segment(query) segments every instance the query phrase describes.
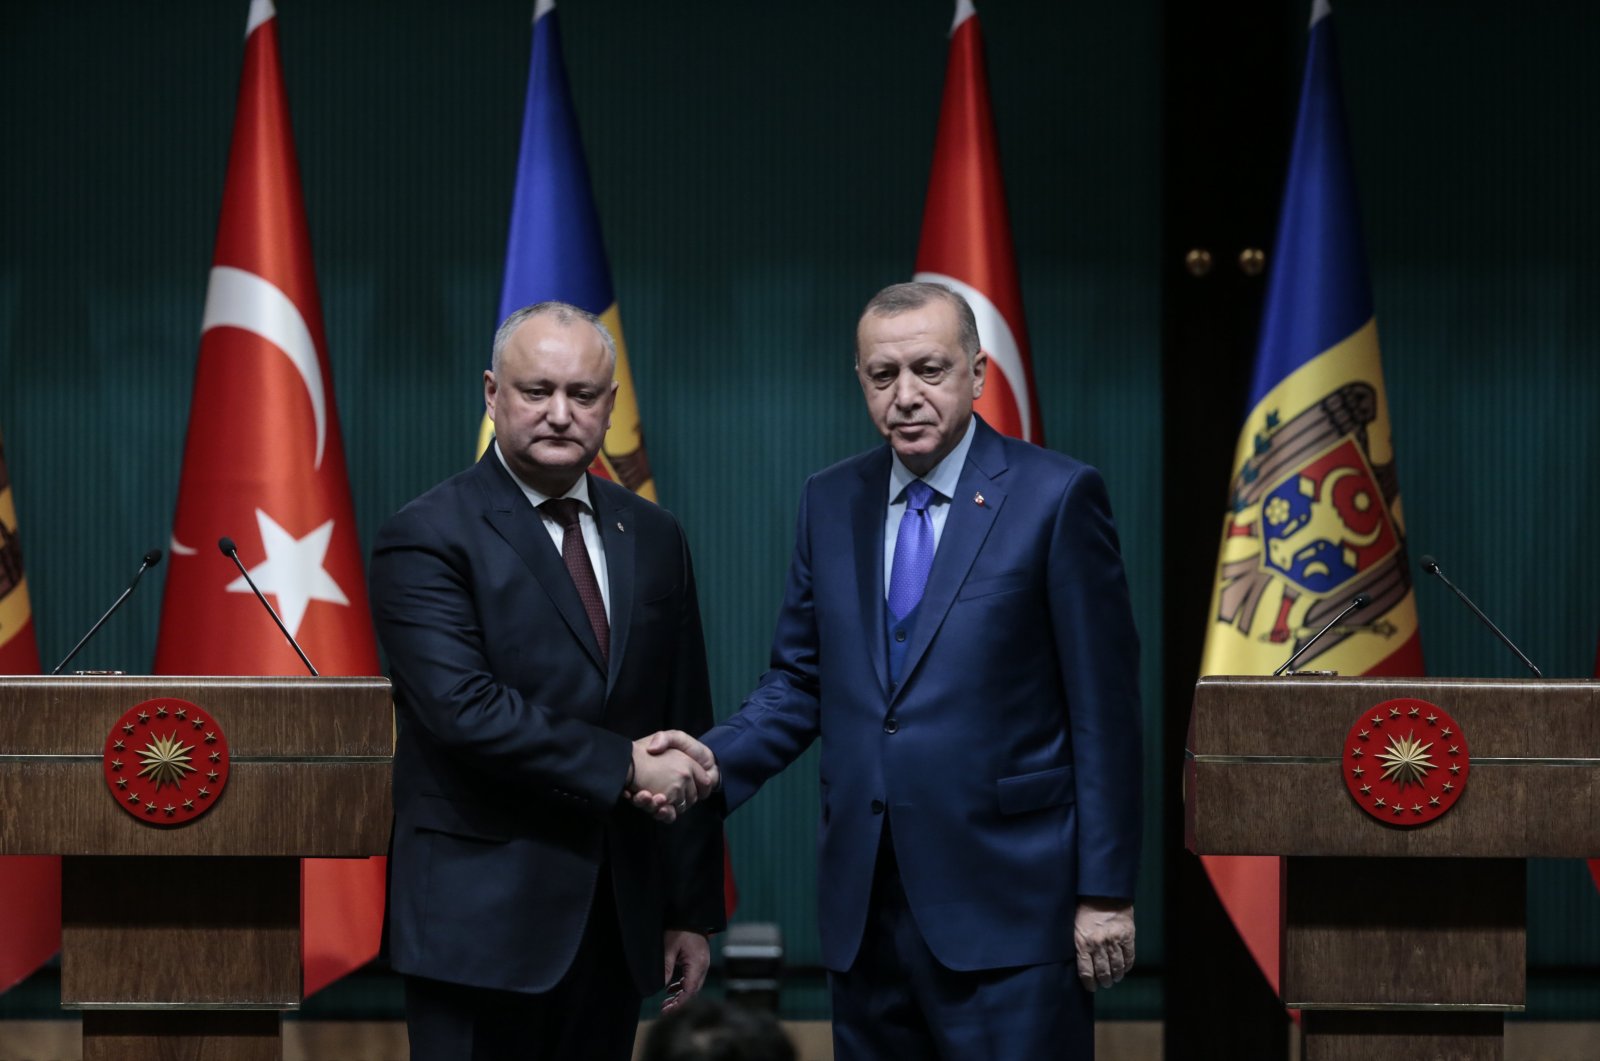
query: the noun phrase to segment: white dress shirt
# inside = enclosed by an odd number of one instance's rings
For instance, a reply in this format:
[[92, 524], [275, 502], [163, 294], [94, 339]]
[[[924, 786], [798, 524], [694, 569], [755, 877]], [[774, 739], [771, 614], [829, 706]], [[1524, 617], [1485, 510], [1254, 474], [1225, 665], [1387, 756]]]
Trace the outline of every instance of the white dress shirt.
[[893, 454], [888, 489], [889, 502], [884, 529], [884, 593], [887, 600], [900, 522], [907, 508], [905, 491], [909, 484], [919, 478], [934, 490], [927, 511], [931, 517], [936, 555], [938, 546], [960, 476], [976, 430], [976, 419], [972, 418], [961, 442], [926, 475], [920, 477], [912, 473], [902, 462], [898, 454]]
[[[608, 623], [611, 616], [608, 572], [602, 540], [589, 495], [586, 472], [562, 497], [578, 500], [581, 505], [579, 521], [585, 545], [602, 597]], [[507, 463], [496, 442], [493, 446], [496, 457], [518, 485], [541, 519], [554, 545], [557, 555], [561, 554], [565, 529], [539, 506], [551, 498], [521, 480]]]

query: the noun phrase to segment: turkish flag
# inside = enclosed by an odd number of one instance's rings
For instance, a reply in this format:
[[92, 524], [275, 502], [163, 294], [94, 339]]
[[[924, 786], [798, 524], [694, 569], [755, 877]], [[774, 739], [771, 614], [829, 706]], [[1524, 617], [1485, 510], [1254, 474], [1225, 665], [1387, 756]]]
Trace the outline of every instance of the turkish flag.
[[[160, 674], [289, 675], [306, 673], [302, 664], [216, 542], [232, 536], [241, 561], [321, 673], [332, 675], [376, 675], [379, 671], [289, 116], [280, 65], [274, 9], [266, 0], [255, 0], [250, 10], [235, 128], [205, 309], [155, 665]], [[304, 988], [308, 996], [377, 954], [384, 906], [384, 859], [304, 861], [302, 884]]]
[[975, 404], [976, 411], [997, 431], [1042, 445], [1042, 423], [1033, 378], [1020, 289], [988, 89], [980, 26], [972, 4], [963, 0], [957, 6], [914, 280], [945, 284], [967, 299], [976, 316], [981, 347], [989, 354], [985, 390]]
[[[59, 949], [61, 922], [61, 885], [59, 856], [13, 856], [0, 858], [0, 993], [22, 980]], [[16, 509], [3, 455], [0, 451], [0, 674], [36, 674], [40, 671], [38, 651], [20, 545]]]

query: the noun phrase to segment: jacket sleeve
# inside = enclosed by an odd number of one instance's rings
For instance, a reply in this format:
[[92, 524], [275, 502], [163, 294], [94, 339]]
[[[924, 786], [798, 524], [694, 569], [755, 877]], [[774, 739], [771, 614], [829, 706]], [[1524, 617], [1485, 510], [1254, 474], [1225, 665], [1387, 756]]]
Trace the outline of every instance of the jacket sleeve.
[[1132, 899], [1138, 870], [1141, 840], [1141, 712], [1137, 678], [1139, 648], [1118, 540], [1104, 483], [1096, 469], [1084, 465], [1069, 480], [1058, 509], [1048, 562], [1049, 604], [1074, 756], [1078, 830], [1078, 894]]
[[622, 793], [631, 761], [631, 742], [625, 737], [533, 701], [494, 678], [484, 651], [485, 634], [473, 599], [470, 546], [439, 527], [424, 508], [413, 504], [396, 515], [379, 531], [370, 571], [370, 594], [377, 633], [388, 655], [402, 725], [418, 725], [436, 745], [497, 781], [539, 794], [558, 794], [599, 814], [611, 811]]

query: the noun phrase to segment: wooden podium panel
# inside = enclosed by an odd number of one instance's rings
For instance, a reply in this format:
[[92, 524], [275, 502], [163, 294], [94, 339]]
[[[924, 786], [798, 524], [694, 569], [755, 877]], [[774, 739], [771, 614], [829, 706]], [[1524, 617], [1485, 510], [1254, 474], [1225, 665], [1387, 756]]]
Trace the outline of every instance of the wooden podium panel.
[[[0, 684], [0, 772], [0, 854], [343, 857], [385, 852], [392, 818], [390, 783], [393, 725], [388, 681], [377, 678], [104, 677], [13, 677]], [[101, 757], [109, 730], [123, 710], [162, 695], [191, 701], [213, 715], [226, 733], [233, 765], [226, 790], [212, 811], [177, 829], [142, 826], [114, 804], [101, 777]]]
[[[386, 853], [390, 829], [393, 720], [389, 683], [380, 677], [0, 677], [0, 854], [60, 854], [63, 861], [62, 999], [65, 1007], [84, 1009], [84, 1059], [143, 1057], [190, 1061], [270, 1059], [281, 1056], [280, 1011], [299, 1008], [302, 989], [300, 922], [301, 857], [364, 857]], [[103, 762], [108, 737], [124, 711], [158, 697], [190, 701], [221, 729], [227, 741], [227, 782], [207, 812], [181, 825], [160, 826], [124, 812], [106, 785]]]
[[1418, 1007], [1502, 1012], [1522, 1010], [1525, 1000], [1525, 949], [1526, 867], [1521, 859], [1381, 859], [1292, 857], [1284, 861], [1281, 991], [1285, 1005], [1304, 1010]]
[[97, 858], [75, 857], [64, 860], [61, 995], [63, 1007], [85, 1009], [194, 1006], [283, 1010], [299, 1008], [302, 986], [300, 926], [300, 862], [292, 858]]
[[[1203, 677], [1196, 687], [1186, 762], [1186, 845], [1198, 853], [1381, 857], [1564, 858], [1594, 857], [1600, 839], [1600, 682], [1438, 679]], [[1459, 722], [1471, 745], [1471, 778], [1457, 805], [1437, 820], [1417, 829], [1382, 825], [1353, 805], [1338, 769], [1344, 741], [1352, 724], [1376, 703], [1399, 697], [1415, 697], [1441, 706]]]
[[[1286, 677], [1205, 677], [1196, 685], [1184, 777], [1186, 845], [1197, 855], [1282, 855], [1280, 981], [1284, 1004], [1304, 1010], [1306, 1061], [1361, 1059], [1499, 1061], [1503, 1056], [1503, 1013], [1523, 1009], [1525, 997], [1527, 857], [1585, 858], [1600, 855], [1600, 681], [1346, 678], [1301, 675]], [[1386, 700], [1426, 700], [1455, 720], [1467, 742], [1471, 768], [1456, 803], [1436, 819], [1408, 827], [1377, 819], [1358, 807], [1342, 777], [1344, 745], [1353, 724]]]

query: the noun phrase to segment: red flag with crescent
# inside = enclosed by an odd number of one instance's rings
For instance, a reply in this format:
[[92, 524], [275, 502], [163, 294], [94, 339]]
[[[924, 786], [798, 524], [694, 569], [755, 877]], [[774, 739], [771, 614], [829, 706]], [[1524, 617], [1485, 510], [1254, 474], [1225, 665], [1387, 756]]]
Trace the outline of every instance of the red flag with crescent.
[[1043, 433], [1024, 320], [1022, 300], [988, 88], [980, 26], [971, 0], [958, 0], [952, 35], [939, 123], [914, 279], [944, 284], [965, 297], [976, 314], [981, 347], [989, 354], [985, 389], [974, 408], [997, 431], [1042, 445]]
[[[160, 674], [303, 675], [305, 668], [217, 544], [222, 536], [234, 539], [242, 563], [322, 674], [375, 676], [379, 670], [289, 115], [280, 64], [275, 12], [270, 0], [254, 0], [249, 11], [241, 84], [212, 269], [210, 273], [156, 656]], [[307, 996], [377, 955], [384, 903], [384, 860], [305, 860], [302, 877], [304, 988]]]
[[[0, 993], [24, 979], [60, 948], [61, 896], [60, 859], [54, 856], [15, 856], [0, 858]], [[40, 665], [27, 584], [23, 567], [15, 501], [3, 453], [0, 449], [0, 674], [38, 674]]]

